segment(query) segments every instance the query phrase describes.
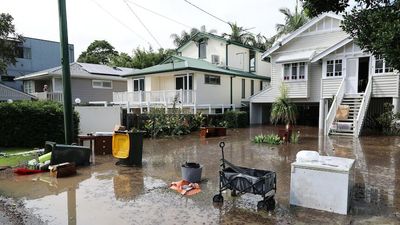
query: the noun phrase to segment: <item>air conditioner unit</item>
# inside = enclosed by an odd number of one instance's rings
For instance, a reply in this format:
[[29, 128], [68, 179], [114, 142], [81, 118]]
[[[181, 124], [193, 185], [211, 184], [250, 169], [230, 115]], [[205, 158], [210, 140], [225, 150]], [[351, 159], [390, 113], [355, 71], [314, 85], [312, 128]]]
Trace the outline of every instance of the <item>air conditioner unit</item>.
[[211, 60], [212, 64], [218, 64], [216, 65], [220, 64], [220, 59], [219, 55], [211, 55]]

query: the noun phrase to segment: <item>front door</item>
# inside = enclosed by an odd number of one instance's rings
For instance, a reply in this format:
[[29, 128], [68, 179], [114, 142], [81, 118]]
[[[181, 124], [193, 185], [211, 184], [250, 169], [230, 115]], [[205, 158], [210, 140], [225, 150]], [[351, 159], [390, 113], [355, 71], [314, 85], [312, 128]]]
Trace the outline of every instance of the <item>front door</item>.
[[351, 94], [358, 93], [358, 58], [349, 58], [351, 59], [347, 59], [346, 68], [346, 93]]
[[369, 57], [361, 57], [360, 59], [359, 57], [358, 76], [358, 92], [360, 93], [364, 93], [367, 85], [368, 84], [369, 74]]

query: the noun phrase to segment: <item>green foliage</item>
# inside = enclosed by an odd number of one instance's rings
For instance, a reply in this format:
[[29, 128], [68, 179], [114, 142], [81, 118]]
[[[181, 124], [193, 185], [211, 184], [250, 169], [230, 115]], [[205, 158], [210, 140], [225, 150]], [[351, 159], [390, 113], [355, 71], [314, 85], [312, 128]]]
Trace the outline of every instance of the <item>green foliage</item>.
[[314, 17], [318, 15], [323, 12], [327, 12], [331, 11], [337, 13], [342, 12], [349, 6], [348, 2], [350, 1], [348, 0], [333, 0], [335, 1], [329, 0], [302, 0], [303, 4], [303, 6], [307, 15], [311, 17]]
[[298, 7], [296, 4], [295, 12], [293, 13], [287, 8], [280, 8], [279, 10], [285, 17], [285, 23], [283, 24], [276, 24], [276, 26], [277, 34], [275, 38], [279, 37], [286, 34], [290, 33], [296, 30], [308, 22], [309, 18], [305, 13], [303, 9], [301, 9], [299, 13], [298, 8]]
[[299, 142], [300, 136], [300, 131], [299, 131], [295, 133], [293, 133], [291, 134], [290, 139], [290, 143], [295, 144], [297, 144]]
[[400, 4], [400, 0], [396, 0], [394, 4], [383, 7], [379, 6], [366, 9], [352, 9], [351, 14], [347, 14], [343, 23], [343, 29], [352, 36], [360, 47], [367, 50], [376, 56], [381, 55], [384, 57], [387, 64], [392, 66], [396, 69], [400, 70]]
[[16, 61], [16, 57], [18, 56], [17, 48], [19, 44], [23, 41], [23, 37], [15, 31], [15, 27], [13, 23], [13, 17], [9, 14], [5, 13], [1, 13], [0, 16], [0, 75], [7, 72], [7, 65], [11, 64], [15, 65]]
[[179, 114], [181, 112], [176, 112], [172, 114], [166, 114], [165, 109], [159, 108], [153, 108], [150, 112], [146, 121], [144, 125], [144, 128], [148, 135], [152, 137], [171, 136], [176, 136], [188, 134], [192, 131], [198, 130], [202, 123], [204, 119], [203, 115], [199, 113], [194, 115]]
[[[388, 63], [396, 69], [400, 70], [400, 0], [356, 0], [357, 5], [353, 7], [351, 11], [346, 12], [344, 18], [342, 25], [343, 30], [351, 35], [359, 46], [375, 55], [382, 55]], [[345, 11], [349, 5], [347, 0], [303, 0], [305, 9], [309, 15], [314, 16], [324, 12], [334, 11], [335, 12], [345, 12]]]
[[13, 148], [11, 149], [0, 150], [0, 155], [3, 153], [7, 155], [6, 156], [0, 156], [0, 162], [0, 166], [11, 166], [11, 167], [24, 165], [25, 164], [30, 160], [38, 157], [38, 155], [37, 154], [17, 155], [11, 156], [7, 156], [10, 154], [20, 153], [30, 151], [33, 149], [27, 149]]
[[218, 32], [214, 29], [210, 29], [212, 30], [207, 31], [205, 25], [201, 26], [200, 29], [194, 28], [193, 28], [188, 32], [184, 30], [182, 31], [180, 35], [175, 33], [170, 35], [170, 36], [173, 40], [173, 44], [177, 47], [179, 47], [188, 42], [192, 36], [193, 36], [200, 32], [214, 33]]
[[245, 45], [249, 45], [253, 37], [253, 35], [247, 31], [248, 30], [240, 26], [238, 26], [236, 22], [230, 22], [228, 23], [231, 29], [231, 33], [225, 33], [224, 32], [223, 37], [227, 38], [231, 41], [240, 43]]
[[[38, 147], [44, 146], [45, 141], [53, 141], [59, 143], [64, 143], [64, 129], [63, 108], [61, 104], [49, 101], [19, 101], [21, 102], [7, 103], [0, 103], [0, 132], [1, 136], [0, 141], [0, 146]], [[79, 115], [75, 112], [73, 116], [74, 128], [74, 132], [75, 138], [78, 133], [79, 125]]]
[[227, 128], [240, 128], [247, 127], [249, 123], [248, 117], [248, 113], [244, 111], [226, 111], [224, 114], [223, 121]]
[[270, 117], [271, 123], [276, 124], [280, 121], [290, 125], [291, 124], [296, 124], [297, 109], [296, 105], [291, 102], [290, 101], [288, 97], [288, 90], [286, 85], [282, 84], [280, 88], [280, 95], [272, 105], [271, 113]]
[[149, 67], [160, 64], [163, 61], [168, 57], [173, 54], [173, 50], [169, 50], [159, 49], [156, 53], [150, 46], [149, 50], [143, 49], [145, 48], [137, 48], [133, 50], [133, 55], [132, 57], [125, 53], [121, 53], [117, 55], [111, 57], [109, 65], [111, 66], [124, 67], [132, 68], [141, 69]]
[[255, 48], [260, 49], [265, 51], [266, 50], [270, 48], [274, 42], [276, 37], [268, 38], [260, 33], [258, 34], [253, 36], [249, 38], [249, 45]]
[[77, 61], [80, 62], [84, 63], [103, 64], [109, 64], [112, 58], [118, 56], [118, 51], [116, 51], [114, 47], [108, 42], [105, 40], [95, 40], [95, 41], [91, 43], [88, 47], [86, 51], [82, 52]]
[[117, 55], [113, 55], [110, 59], [109, 65], [114, 67], [120, 67], [135, 68], [133, 63], [132, 61], [132, 57], [127, 54], [127, 53], [122, 52]]
[[279, 136], [275, 134], [271, 134], [265, 135], [261, 134], [259, 135], [258, 135], [253, 138], [253, 142], [258, 143], [264, 143], [269, 144], [278, 145], [283, 143]]
[[394, 122], [396, 119], [400, 119], [400, 115], [398, 112], [397, 114], [393, 113], [393, 105], [389, 103], [384, 103], [384, 112], [376, 119], [379, 124], [382, 128], [383, 129], [383, 133], [388, 135], [399, 134], [400, 132], [400, 130], [396, 129], [395, 125], [394, 127]]
[[170, 50], [165, 50], [161, 48], [156, 52], [155, 53], [151, 47], [149, 48], [151, 49], [147, 50], [138, 48], [134, 50], [134, 53], [132, 59], [133, 67], [136, 68], [141, 69], [152, 66], [160, 64], [163, 61], [168, 57], [172, 55], [174, 53]]

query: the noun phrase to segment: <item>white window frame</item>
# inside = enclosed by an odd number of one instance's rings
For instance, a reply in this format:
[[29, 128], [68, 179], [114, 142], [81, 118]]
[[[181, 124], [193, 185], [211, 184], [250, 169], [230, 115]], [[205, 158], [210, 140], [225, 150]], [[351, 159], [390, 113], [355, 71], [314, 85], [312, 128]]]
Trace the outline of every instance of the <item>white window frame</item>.
[[[110, 80], [92, 80], [92, 88], [99, 89], [113, 89], [113, 82]], [[106, 87], [105, 88], [104, 83], [109, 83], [111, 84], [110, 87]], [[101, 83], [101, 86], [97, 85], [95, 85], [96, 82]]]
[[220, 56], [218, 55], [213, 54], [212, 56], [211, 54], [211, 58], [212, 64], [219, 65], [220, 63]]
[[[373, 73], [378, 75], [387, 74], [394, 74], [396, 73], [394, 68], [393, 67], [389, 67], [387, 68], [392, 68], [392, 71], [388, 72], [386, 72], [387, 67], [386, 66], [386, 60], [382, 57], [380, 55], [378, 56], [374, 56], [373, 69]], [[382, 72], [376, 72], [376, 61], [379, 61], [377, 60], [381, 60], [383, 61], [382, 64]]]
[[[345, 62], [346, 60], [342, 58], [330, 58], [325, 60], [324, 59], [323, 68], [323, 79], [331, 79], [344, 78], [345, 76], [345, 72], [344, 70], [345, 66]], [[327, 76], [328, 70], [327, 72], [328, 65], [328, 61], [333, 61], [333, 72], [332, 70], [333, 75], [331, 76]], [[336, 72], [340, 72], [335, 70], [337, 69], [336, 68], [337, 60], [341, 60], [341, 75], [337, 76], [336, 75], [335, 76]]]
[[35, 88], [34, 81], [30, 80], [28, 81], [24, 81], [23, 84], [24, 92], [27, 93], [33, 93], [35, 92]]
[[[308, 79], [308, 63], [306, 62], [295, 62], [291, 63], [283, 63], [282, 66], [282, 80], [285, 82], [300, 82], [307, 81]], [[303, 64], [304, 64], [304, 78], [302, 79], [300, 79], [300, 65]], [[289, 66], [289, 70], [288, 75], [289, 73], [288, 79], [285, 79], [285, 65], [287, 65]], [[296, 79], [292, 79], [292, 70], [294, 64], [296, 68]]]
[[[132, 79], [132, 90], [135, 91], [135, 81], [136, 81], [138, 85], [138, 90], [136, 91], [145, 91], [145, 78], [134, 78], [136, 79]], [[140, 81], [143, 80], [143, 90], [140, 90]]]

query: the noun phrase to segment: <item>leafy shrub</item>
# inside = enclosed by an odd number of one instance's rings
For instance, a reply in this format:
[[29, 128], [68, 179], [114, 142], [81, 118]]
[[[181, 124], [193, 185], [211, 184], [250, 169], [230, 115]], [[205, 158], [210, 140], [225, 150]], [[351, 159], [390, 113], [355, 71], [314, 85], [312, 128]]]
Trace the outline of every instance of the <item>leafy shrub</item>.
[[265, 135], [261, 134], [254, 137], [253, 142], [258, 143], [263, 143], [277, 145], [282, 144], [282, 142], [279, 136], [275, 134], [271, 134]]
[[[44, 146], [45, 141], [53, 141], [59, 143], [64, 143], [64, 125], [63, 106], [59, 103], [48, 101], [19, 101], [12, 103], [0, 103], [0, 132], [1, 136], [0, 141], [0, 146], [6, 147], [10, 146], [27, 147], [39, 147]], [[75, 111], [73, 115], [74, 131], [75, 138], [77, 136], [79, 127], [79, 116]]]
[[297, 144], [299, 141], [300, 135], [300, 131], [295, 132], [297, 133], [292, 133], [292, 135], [290, 137], [290, 143], [295, 144]]
[[173, 114], [166, 114], [164, 109], [158, 108], [154, 108], [156, 109], [152, 109], [148, 115], [148, 119], [144, 122], [144, 130], [147, 132], [149, 136], [153, 137], [183, 135], [188, 134], [192, 131], [198, 130], [202, 124], [204, 119], [203, 115], [199, 113], [194, 115], [180, 114], [179, 112], [175, 112], [175, 110]]
[[226, 111], [224, 114], [224, 121], [226, 121], [226, 124], [228, 128], [240, 128], [247, 127], [249, 123], [248, 114], [247, 112], [243, 111]]
[[393, 113], [393, 105], [389, 103], [384, 103], [383, 109], [384, 107], [384, 113], [383, 113], [376, 119], [380, 126], [382, 127], [383, 133], [388, 135], [399, 134], [400, 132], [395, 126], [394, 121], [400, 118], [400, 114], [398, 113]]

